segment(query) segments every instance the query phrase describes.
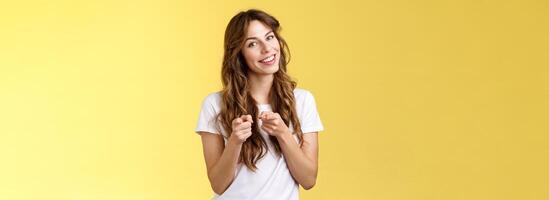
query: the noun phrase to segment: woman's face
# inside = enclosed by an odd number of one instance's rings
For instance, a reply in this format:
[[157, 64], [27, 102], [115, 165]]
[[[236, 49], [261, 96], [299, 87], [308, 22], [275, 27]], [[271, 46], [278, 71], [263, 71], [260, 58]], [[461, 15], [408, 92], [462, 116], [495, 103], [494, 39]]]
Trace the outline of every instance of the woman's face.
[[246, 38], [242, 52], [251, 73], [263, 75], [273, 74], [279, 70], [279, 56], [280, 46], [279, 42], [274, 33], [270, 28], [261, 22], [257, 20], [250, 21], [250, 23], [246, 32]]

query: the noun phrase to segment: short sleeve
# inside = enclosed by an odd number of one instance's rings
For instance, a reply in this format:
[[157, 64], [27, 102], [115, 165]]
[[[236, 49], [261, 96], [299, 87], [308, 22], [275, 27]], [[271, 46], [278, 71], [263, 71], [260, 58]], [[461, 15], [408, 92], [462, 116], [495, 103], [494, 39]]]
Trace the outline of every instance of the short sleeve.
[[217, 103], [215, 97], [216, 94], [210, 94], [203, 100], [197, 123], [195, 130], [196, 133], [199, 134], [199, 132], [206, 132], [216, 134], [220, 134], [220, 132], [217, 127], [216, 122], [217, 124], [216, 116], [217, 118]]
[[303, 107], [301, 111], [301, 115], [302, 117], [300, 122], [301, 124], [301, 128], [303, 133], [319, 132], [324, 130], [324, 128], [317, 110], [316, 103], [313, 95], [308, 91], [306, 91], [303, 104], [302, 105]]

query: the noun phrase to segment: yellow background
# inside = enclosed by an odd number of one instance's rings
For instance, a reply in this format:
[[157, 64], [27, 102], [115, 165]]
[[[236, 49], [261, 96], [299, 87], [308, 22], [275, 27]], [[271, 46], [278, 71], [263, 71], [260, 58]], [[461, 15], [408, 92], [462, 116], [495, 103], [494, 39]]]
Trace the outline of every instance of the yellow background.
[[301, 199], [377, 199], [381, 200], [482, 199], [549, 199], [549, 15], [549, 4], [545, 1], [400, 1], [180, 1], [176, 0], [126, 1], [110, 1], [37, 0], [33, 1], [2, 1], [0, 9], [0, 199], [7, 200], [136, 200], [208, 199], [211, 195], [204, 164], [200, 137], [193, 132], [202, 99], [209, 93], [219, 90], [223, 33], [228, 20], [238, 11], [250, 8], [264, 9], [280, 20], [293, 57], [288, 69], [301, 87], [313, 91], [326, 131], [320, 133], [320, 169], [317, 185], [310, 191], [301, 191]]

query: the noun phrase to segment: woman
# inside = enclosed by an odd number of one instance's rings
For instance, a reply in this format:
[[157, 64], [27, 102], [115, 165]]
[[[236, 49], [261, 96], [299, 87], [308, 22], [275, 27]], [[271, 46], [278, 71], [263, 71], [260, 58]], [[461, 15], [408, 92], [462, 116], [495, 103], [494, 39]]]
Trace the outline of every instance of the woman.
[[296, 88], [296, 83], [287, 75], [288, 53], [287, 44], [279, 34], [280, 29], [279, 22], [272, 16], [260, 10], [251, 9], [237, 14], [230, 21], [225, 31], [224, 52], [222, 68], [223, 90], [209, 95], [204, 99], [195, 131], [201, 135], [208, 176], [212, 188], [215, 193], [214, 199], [299, 199], [299, 183], [306, 191], [315, 185], [318, 167], [318, 147], [317, 132], [324, 130], [316, 108], [315, 100], [311, 93], [303, 89]]

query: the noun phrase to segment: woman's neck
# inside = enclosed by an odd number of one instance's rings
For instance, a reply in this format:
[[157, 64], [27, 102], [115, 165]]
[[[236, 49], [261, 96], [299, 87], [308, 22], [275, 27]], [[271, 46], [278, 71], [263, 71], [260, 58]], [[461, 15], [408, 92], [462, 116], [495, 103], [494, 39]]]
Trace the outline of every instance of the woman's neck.
[[274, 74], [265, 75], [261, 75], [250, 73], [249, 76], [250, 92], [251, 96], [255, 99], [258, 104], [269, 104], [269, 95], [273, 82], [274, 78]]

